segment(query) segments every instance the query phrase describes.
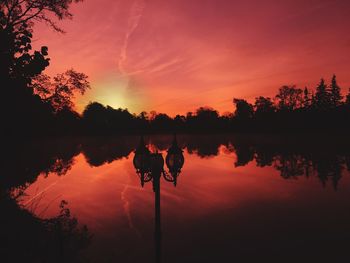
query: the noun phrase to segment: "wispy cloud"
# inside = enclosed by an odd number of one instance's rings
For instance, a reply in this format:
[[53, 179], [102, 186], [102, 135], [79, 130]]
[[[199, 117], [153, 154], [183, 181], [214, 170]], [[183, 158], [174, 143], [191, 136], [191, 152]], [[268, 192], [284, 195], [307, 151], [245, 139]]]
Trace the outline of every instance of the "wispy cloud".
[[123, 75], [128, 75], [128, 74], [125, 69], [125, 63], [127, 60], [127, 51], [129, 43], [129, 40], [132, 34], [134, 33], [138, 26], [143, 15], [144, 10], [146, 5], [145, 0], [136, 0], [133, 4], [130, 10], [130, 14], [129, 16], [127, 29], [123, 44], [121, 48], [120, 56], [119, 57], [118, 66], [119, 72]]
[[350, 46], [348, 30], [350, 1], [338, 0], [320, 0], [314, 1], [290, 0], [280, 1], [206, 0], [204, 4], [198, 5], [199, 0], [100, 0], [88, 1], [74, 10], [74, 21], [62, 22], [67, 34], [59, 36], [43, 26], [35, 29], [35, 48], [45, 45], [49, 46], [52, 64], [48, 69], [50, 74], [64, 71], [68, 67], [72, 67], [89, 75], [93, 88], [83, 96], [77, 97], [76, 104], [80, 112], [89, 101], [97, 101], [117, 107], [126, 107], [133, 112], [156, 110], [171, 114], [184, 113], [203, 105], [215, 107], [220, 111], [232, 110], [231, 96], [254, 100], [256, 95], [273, 96], [279, 86], [288, 83], [313, 87], [318, 82], [318, 78], [336, 73], [343, 87], [349, 86], [350, 78], [348, 71]]

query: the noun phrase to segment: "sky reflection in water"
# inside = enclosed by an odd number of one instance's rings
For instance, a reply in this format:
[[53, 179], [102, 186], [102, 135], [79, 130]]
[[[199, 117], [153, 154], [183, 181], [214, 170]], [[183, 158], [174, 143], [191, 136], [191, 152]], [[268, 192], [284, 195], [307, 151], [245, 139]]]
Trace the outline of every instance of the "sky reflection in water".
[[[333, 259], [340, 256], [339, 249], [349, 241], [350, 233], [350, 205], [348, 201], [350, 195], [349, 156], [345, 153], [333, 153], [332, 150], [309, 152], [304, 149], [297, 152], [285, 148], [279, 153], [280, 148], [274, 144], [264, 147], [253, 146], [249, 143], [240, 140], [226, 141], [219, 143], [220, 139], [197, 138], [198, 145], [180, 136], [179, 141], [184, 149], [185, 163], [176, 186], [161, 179], [162, 258], [164, 262], [208, 262], [227, 258], [248, 261], [264, 256], [272, 260], [300, 258], [309, 259]], [[86, 224], [93, 235], [93, 241], [86, 253], [93, 262], [111, 262], [119, 258], [121, 262], [154, 262], [154, 194], [150, 182], [143, 189], [132, 162], [134, 156], [133, 147], [121, 154], [112, 153], [113, 144], [95, 147], [95, 155], [83, 150], [74, 157], [73, 165], [64, 176], [53, 173], [42, 174], [26, 190], [27, 195], [20, 203], [41, 217], [49, 217], [57, 215], [59, 202], [63, 199], [68, 201], [71, 212], [82, 224]], [[172, 137], [151, 137], [148, 148], [162, 152], [164, 158]], [[206, 141], [207, 147], [202, 145]]]

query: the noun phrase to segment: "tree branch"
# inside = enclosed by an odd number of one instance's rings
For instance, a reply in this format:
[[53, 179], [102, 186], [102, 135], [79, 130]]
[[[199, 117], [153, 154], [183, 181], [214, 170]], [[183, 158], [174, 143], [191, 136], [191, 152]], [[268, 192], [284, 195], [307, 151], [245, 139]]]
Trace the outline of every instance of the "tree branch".
[[31, 15], [24, 19], [17, 22], [13, 23], [13, 26], [17, 26], [16, 25], [25, 23], [31, 19], [32, 19], [38, 16], [44, 9], [39, 9], [37, 12]]
[[21, 19], [21, 18], [26, 16], [26, 15], [34, 6], [34, 2], [32, 2], [22, 14], [23, 15], [20, 15], [17, 19], [17, 20]]

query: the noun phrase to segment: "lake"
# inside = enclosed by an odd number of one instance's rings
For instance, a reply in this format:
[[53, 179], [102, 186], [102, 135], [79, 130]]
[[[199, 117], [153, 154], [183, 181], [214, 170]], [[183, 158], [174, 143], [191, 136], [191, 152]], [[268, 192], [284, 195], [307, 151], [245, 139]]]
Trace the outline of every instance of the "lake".
[[[106, 138], [83, 138], [37, 141], [14, 147], [4, 165], [3, 188], [11, 189], [11, 195], [15, 197], [17, 205], [44, 221], [59, 215], [61, 201], [65, 200], [65, 206], [76, 220], [79, 227], [86, 226], [90, 236], [88, 244], [79, 250], [77, 262], [255, 262], [263, 260], [273, 262], [345, 262], [349, 256], [347, 251], [350, 239], [350, 153], [349, 142], [344, 138], [313, 136], [307, 139], [296, 136], [219, 135], [178, 135], [175, 142], [173, 135], [144, 136], [143, 142], [140, 136], [126, 136]], [[135, 169], [135, 150], [145, 147], [149, 150], [146, 169], [144, 164]], [[166, 158], [169, 149], [174, 149], [174, 145], [183, 151], [175, 153], [183, 157], [183, 163], [173, 156]], [[164, 160], [164, 171], [159, 172], [153, 163], [160, 155]]]

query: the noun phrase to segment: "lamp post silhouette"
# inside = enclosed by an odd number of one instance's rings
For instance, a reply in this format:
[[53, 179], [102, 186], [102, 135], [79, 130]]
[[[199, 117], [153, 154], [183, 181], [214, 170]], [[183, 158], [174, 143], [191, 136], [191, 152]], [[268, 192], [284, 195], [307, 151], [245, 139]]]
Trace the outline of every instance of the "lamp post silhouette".
[[175, 134], [171, 147], [168, 149], [166, 157], [166, 164], [169, 172], [164, 170], [164, 160], [162, 154], [157, 152], [151, 153], [147, 147], [142, 136], [141, 137], [139, 145], [136, 150], [133, 162], [136, 172], [140, 178], [142, 188], [145, 183], [152, 181], [153, 190], [155, 194], [155, 252], [156, 262], [161, 263], [161, 226], [160, 203], [160, 180], [163, 174], [165, 181], [172, 182], [176, 188], [177, 178], [178, 177], [184, 164], [184, 158], [182, 149], [178, 146], [176, 136]]

